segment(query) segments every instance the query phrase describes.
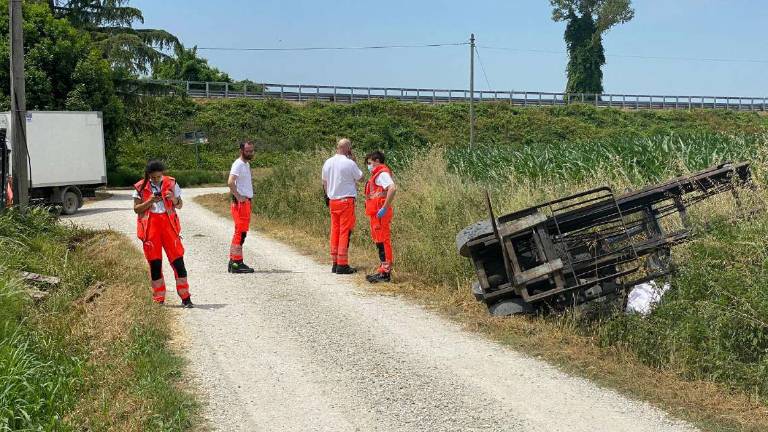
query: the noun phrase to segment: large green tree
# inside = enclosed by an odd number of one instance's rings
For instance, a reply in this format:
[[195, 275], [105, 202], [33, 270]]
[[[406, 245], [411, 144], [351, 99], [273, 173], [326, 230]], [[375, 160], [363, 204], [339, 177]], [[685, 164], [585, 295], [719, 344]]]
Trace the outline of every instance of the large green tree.
[[159, 79], [178, 80], [212, 82], [231, 82], [232, 80], [227, 74], [208, 64], [208, 60], [197, 55], [197, 47], [188, 49], [180, 45], [176, 48], [174, 57], [167, 58], [158, 63], [153, 70], [153, 78]]
[[605, 63], [605, 56], [602, 41], [602, 35], [612, 27], [618, 24], [627, 22], [633, 18], [634, 12], [631, 6], [631, 0], [549, 0], [553, 8], [552, 19], [556, 21], [563, 21], [567, 22], [564, 36], [569, 56], [566, 93], [589, 93], [598, 94], [603, 92], [602, 79], [602, 67]]
[[48, 7], [55, 17], [67, 19], [75, 27], [89, 32], [96, 47], [102, 51], [114, 68], [122, 70], [130, 74], [146, 74], [157, 64], [168, 57], [164, 50], [181, 47], [178, 39], [167, 31], [155, 29], [133, 29], [133, 23], [143, 23], [144, 19], [141, 10], [128, 6], [129, 0], [47, 0]]
[[[101, 51], [94, 46], [88, 33], [78, 30], [65, 20], [56, 19], [44, 2], [23, 2], [25, 66], [25, 77], [27, 108], [31, 110], [74, 110], [101, 111], [103, 115], [108, 161], [115, 161], [117, 136], [124, 114], [123, 103], [116, 93], [113, 72], [108, 61], [104, 59]], [[6, 36], [0, 39], [0, 109], [8, 110], [10, 106], [9, 41]], [[0, 34], [9, 35], [8, 0], [0, 0]]]

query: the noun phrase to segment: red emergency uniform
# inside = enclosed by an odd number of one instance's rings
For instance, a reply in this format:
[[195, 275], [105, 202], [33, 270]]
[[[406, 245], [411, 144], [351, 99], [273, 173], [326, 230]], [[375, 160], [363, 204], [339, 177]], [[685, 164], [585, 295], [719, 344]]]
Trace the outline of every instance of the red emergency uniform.
[[251, 208], [251, 200], [247, 199], [242, 202], [238, 202], [233, 196], [230, 208], [235, 227], [233, 236], [231, 241], [230, 254], [231, 261], [243, 262], [243, 246], [245, 239], [250, 227]]
[[[154, 302], [161, 302], [165, 300], [166, 287], [162, 272], [162, 253], [163, 249], [174, 270], [176, 281], [176, 292], [183, 301], [190, 297], [186, 271], [183, 266], [183, 260], [177, 261], [184, 256], [184, 248], [180, 238], [181, 227], [172, 199], [165, 199], [167, 193], [174, 190], [176, 182], [172, 177], [164, 176], [160, 191], [166, 211], [165, 213], [152, 213], [150, 209], [138, 215], [137, 222], [137, 237], [142, 241], [144, 254], [150, 266], [151, 280]], [[153, 196], [153, 192], [150, 181], [142, 179], [133, 186], [138, 193], [142, 202], [146, 202]], [[176, 263], [182, 263], [181, 267]]]
[[378, 245], [383, 245], [383, 249], [384, 253], [381, 257], [381, 264], [378, 270], [379, 273], [390, 273], [393, 261], [393, 255], [391, 241], [391, 223], [393, 215], [393, 210], [390, 205], [382, 219], [377, 217], [377, 213], [385, 204], [387, 192], [383, 187], [376, 184], [376, 180], [379, 175], [386, 172], [391, 176], [391, 171], [386, 165], [382, 164], [374, 168], [370, 177], [365, 186], [365, 210], [370, 222], [372, 240]]
[[6, 207], [12, 207], [13, 205], [14, 196], [12, 186], [13, 179], [9, 175], [6, 185]]
[[349, 260], [348, 253], [351, 233], [356, 223], [355, 210], [355, 198], [349, 197], [346, 198], [330, 200], [329, 204], [331, 219], [330, 246], [330, 252], [333, 262], [341, 266], [349, 265]]

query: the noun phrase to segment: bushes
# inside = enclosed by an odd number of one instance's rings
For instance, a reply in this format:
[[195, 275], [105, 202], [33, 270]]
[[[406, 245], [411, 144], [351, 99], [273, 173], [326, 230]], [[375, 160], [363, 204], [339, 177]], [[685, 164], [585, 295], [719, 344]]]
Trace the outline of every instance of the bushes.
[[[172, 170], [167, 173], [176, 179], [179, 186], [184, 187], [209, 184], [225, 184], [228, 172], [197, 170]], [[143, 169], [132, 169], [122, 167], [108, 174], [109, 187], [126, 187], [134, 185], [136, 181], [144, 177]]]

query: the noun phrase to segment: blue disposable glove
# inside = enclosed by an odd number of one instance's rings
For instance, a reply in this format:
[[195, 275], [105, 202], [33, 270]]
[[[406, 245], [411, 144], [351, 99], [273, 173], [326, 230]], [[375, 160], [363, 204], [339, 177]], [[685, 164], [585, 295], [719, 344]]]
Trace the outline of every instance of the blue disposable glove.
[[382, 219], [386, 214], [388, 210], [388, 208], [386, 207], [381, 207], [383, 208], [379, 209], [376, 215], [378, 219]]

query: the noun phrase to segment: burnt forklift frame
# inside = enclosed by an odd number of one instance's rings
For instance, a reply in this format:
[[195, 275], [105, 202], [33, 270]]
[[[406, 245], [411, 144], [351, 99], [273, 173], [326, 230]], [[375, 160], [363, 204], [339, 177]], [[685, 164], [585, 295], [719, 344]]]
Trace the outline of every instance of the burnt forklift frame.
[[740, 207], [739, 189], [752, 184], [749, 163], [725, 164], [617, 196], [610, 187], [600, 187], [548, 202], [495, 218], [489, 194], [485, 195], [490, 218], [469, 226], [457, 234], [456, 242], [459, 253], [472, 261], [477, 278], [471, 287], [475, 298], [487, 305], [491, 314], [501, 316], [536, 312], [546, 308], [561, 309], [594, 301], [616, 300], [624, 297], [626, 290], [638, 284], [666, 276], [675, 271], [671, 256], [672, 246], [689, 240], [693, 234], [688, 208], [696, 203], [723, 192], [730, 192]]

